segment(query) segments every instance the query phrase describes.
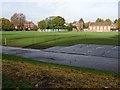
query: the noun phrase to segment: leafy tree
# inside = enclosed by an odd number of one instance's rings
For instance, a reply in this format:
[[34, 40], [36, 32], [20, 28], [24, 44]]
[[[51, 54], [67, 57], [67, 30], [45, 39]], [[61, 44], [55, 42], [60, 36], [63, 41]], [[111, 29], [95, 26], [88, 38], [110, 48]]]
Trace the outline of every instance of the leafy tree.
[[106, 19], [105, 22], [113, 22], [109, 19]]
[[8, 19], [4, 18], [0, 18], [0, 27], [1, 29], [6, 31], [10, 31], [14, 29], [14, 27], [13, 23], [11, 23]]
[[65, 19], [63, 17], [59, 16], [55, 17], [52, 21], [52, 23], [54, 28], [60, 30], [58, 29], [62, 29], [65, 28], [65, 24], [64, 26], [65, 22]]
[[47, 18], [46, 17], [45, 21], [47, 25], [47, 29], [54, 29], [53, 24], [53, 19], [57, 18], [55, 17], [57, 16], [51, 16]]
[[73, 23], [69, 23], [67, 27], [65, 27], [69, 30], [67, 31], [72, 31], [74, 27], [72, 24]]
[[47, 28], [50, 29], [54, 29], [53, 20], [49, 20], [47, 23]]
[[100, 18], [97, 18], [96, 22], [104, 22], [104, 20]]
[[46, 19], [47, 24], [47, 28], [52, 29], [59, 29], [57, 30], [65, 28], [65, 24], [64, 26], [65, 22], [65, 19], [63, 17], [59, 16], [53, 16]]
[[17, 13], [13, 14], [13, 16], [11, 18], [11, 20], [14, 25], [16, 29], [23, 29], [25, 21], [26, 21], [26, 18], [24, 14], [22, 13]]
[[39, 22], [38, 23], [39, 28], [43, 30], [47, 28], [47, 24], [45, 20], [43, 20]]

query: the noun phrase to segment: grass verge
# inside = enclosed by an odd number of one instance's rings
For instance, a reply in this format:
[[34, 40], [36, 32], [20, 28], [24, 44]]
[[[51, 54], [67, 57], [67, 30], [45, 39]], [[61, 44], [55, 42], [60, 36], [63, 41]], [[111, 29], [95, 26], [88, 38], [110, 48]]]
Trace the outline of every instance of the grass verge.
[[[51, 88], [69, 88], [67, 87], [72, 88], [70, 87], [77, 88], [85, 88], [108, 87], [115, 87], [113, 88], [119, 87], [118, 79], [117, 74], [113, 73], [100, 71], [84, 68], [73, 67], [64, 65], [60, 65], [48, 63], [45, 63], [28, 59], [19, 57], [17, 56], [3, 54], [2, 57], [3, 61], [2, 67], [3, 65], [3, 75], [11, 77], [14, 79], [27, 83], [28, 83], [32, 86], [31, 87]], [[3, 87], [6, 87], [5, 83]], [[19, 87], [21, 87], [20, 85]]]

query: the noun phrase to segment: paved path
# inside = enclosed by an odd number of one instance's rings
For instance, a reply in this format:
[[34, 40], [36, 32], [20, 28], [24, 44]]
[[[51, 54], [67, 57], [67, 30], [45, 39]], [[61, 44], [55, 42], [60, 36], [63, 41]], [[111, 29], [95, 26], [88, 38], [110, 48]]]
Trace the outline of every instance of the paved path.
[[[26, 58], [30, 58], [31, 59], [45, 62], [49, 62], [59, 64], [63, 64], [73, 66], [86, 67], [94, 69], [103, 70], [113, 72], [118, 72], [118, 55], [116, 55], [117, 54], [119, 54], [115, 51], [118, 51], [118, 47], [110, 46], [100, 46], [92, 45], [88, 45], [78, 44], [80, 45], [76, 45], [68, 47], [54, 47], [43, 50], [30, 49], [20, 48], [12, 47], [0, 46], [0, 48], [2, 51], [2, 53], [15, 55], [17, 56], [21, 56]], [[116, 56], [111, 56], [114, 55], [115, 52], [115, 55]], [[103, 52], [102, 50], [104, 50], [104, 54]], [[110, 53], [113, 51], [114, 53]], [[98, 48], [97, 50], [95, 49]], [[97, 52], [98, 50], [98, 54]], [[92, 52], [94, 53], [91, 53]]]

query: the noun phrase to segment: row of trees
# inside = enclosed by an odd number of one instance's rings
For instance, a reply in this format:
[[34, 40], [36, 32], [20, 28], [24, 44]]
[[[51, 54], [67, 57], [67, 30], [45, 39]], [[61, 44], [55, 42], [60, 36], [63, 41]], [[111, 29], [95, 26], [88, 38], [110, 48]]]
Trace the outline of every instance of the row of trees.
[[112, 22], [109, 18], [105, 20], [100, 18], [97, 18], [96, 22]]
[[[73, 26], [73, 23], [68, 23], [66, 26], [65, 19], [63, 17], [59, 16], [53, 16], [49, 17], [45, 19], [38, 22], [38, 28], [42, 29], [40, 30], [51, 29], [58, 29], [59, 32], [59, 29], [66, 29], [70, 31], [74, 28], [76, 28], [76, 26]], [[23, 30], [24, 28], [24, 23], [26, 22], [26, 18], [24, 14], [20, 13], [15, 13], [14, 15], [13, 13], [13, 17], [12, 15], [10, 20], [9, 20], [5, 18], [0, 18], [0, 23], [1, 21], [0, 25], [0, 29], [5, 30], [7, 31], [16, 29]], [[109, 19], [106, 19], [106, 20], [99, 18], [97, 18], [96, 22], [113, 22]], [[89, 23], [91, 22], [84, 22], [83, 18], [81, 21], [83, 21], [83, 28], [87, 28], [89, 27]], [[120, 28], [120, 23], [118, 23], [118, 21], [120, 22], [120, 18], [119, 20], [117, 19], [112, 23], [114, 23], [118, 26], [115, 27]]]
[[68, 29], [66, 30], [70, 31], [74, 28], [76, 28], [75, 25], [74, 27], [72, 23], [70, 23], [66, 25], [65, 24], [65, 19], [63, 17], [59, 16], [52, 16], [50, 17], [49, 17], [44, 20], [42, 20], [38, 22], [38, 26], [41, 30], [50, 29], [58, 29], [59, 32], [59, 29]]
[[[119, 28], [120, 30], [120, 18], [118, 19], [116, 19], [113, 21], [113, 24], [116, 24], [116, 28]], [[95, 21], [98, 22], [111, 22], [112, 24], [112, 21], [109, 19], [104, 20], [104, 19], [99, 18]]]
[[22, 30], [24, 28], [24, 24], [26, 20], [26, 18], [24, 14], [20, 13], [16, 13], [12, 15], [14, 16], [11, 17], [11, 20], [4, 18], [0, 18], [0, 28], [1, 30], [10, 31], [15, 29]]

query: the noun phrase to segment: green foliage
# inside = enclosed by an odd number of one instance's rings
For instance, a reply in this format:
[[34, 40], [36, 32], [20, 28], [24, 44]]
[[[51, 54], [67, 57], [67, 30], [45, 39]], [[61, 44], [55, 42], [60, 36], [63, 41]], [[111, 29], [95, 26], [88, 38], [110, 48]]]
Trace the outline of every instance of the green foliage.
[[47, 22], [46, 24], [45, 20], [41, 20], [43, 21], [38, 22], [38, 25], [41, 30], [42, 28], [42, 30], [47, 28]]
[[112, 22], [109, 18], [104, 21], [106, 22]]
[[65, 28], [64, 23], [65, 25], [65, 19], [63, 17], [59, 16], [52, 16], [48, 18], [46, 18], [47, 28], [50, 29], [61, 29]]
[[97, 18], [96, 22], [104, 22], [104, 20], [100, 18]]
[[57, 16], [57, 17], [53, 19], [53, 24], [55, 29], [62, 29], [66, 26], [64, 26], [65, 22], [65, 19], [60, 16]]
[[65, 27], [69, 30], [67, 31], [72, 31], [73, 27], [74, 28], [72, 24], [73, 23], [69, 23], [67, 27]]
[[12, 24], [8, 19], [4, 18], [0, 18], [0, 27], [2, 27], [2, 30], [9, 31], [13, 30], [14, 28], [13, 22]]

